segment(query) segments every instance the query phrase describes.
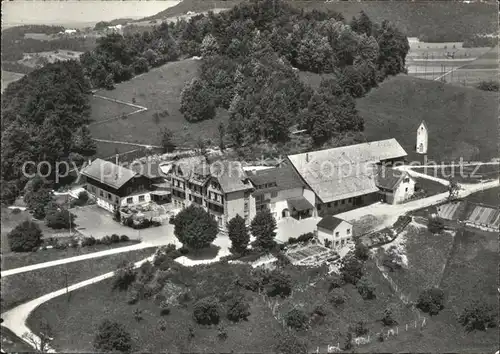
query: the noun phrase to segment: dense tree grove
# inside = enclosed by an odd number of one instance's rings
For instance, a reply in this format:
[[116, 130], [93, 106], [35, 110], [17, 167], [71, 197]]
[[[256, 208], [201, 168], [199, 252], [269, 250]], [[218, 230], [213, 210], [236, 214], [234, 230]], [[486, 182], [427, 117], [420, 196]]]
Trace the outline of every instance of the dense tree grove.
[[[229, 108], [230, 116], [227, 132], [233, 143], [237, 145], [257, 143], [264, 139], [272, 143], [283, 143], [289, 139], [289, 127], [298, 123], [311, 134], [313, 145], [317, 147], [329, 142], [335, 134], [363, 131], [363, 122], [357, 113], [353, 99], [362, 96], [388, 75], [394, 75], [405, 71], [405, 58], [409, 48], [407, 38], [389, 22], [373, 23], [364, 12], [347, 24], [339, 13], [318, 11], [304, 12], [282, 1], [255, 0], [239, 4], [227, 11], [194, 16], [190, 19], [161, 24], [148, 32], [121, 35], [113, 34], [99, 39], [96, 49], [83, 55], [81, 61], [94, 86], [112, 88], [114, 83], [126, 80], [139, 73], [185, 56], [202, 55], [204, 59], [198, 78], [186, 85], [181, 98], [181, 111], [190, 122], [214, 118], [216, 107]], [[295, 68], [306, 71], [332, 74], [332, 82], [324, 84], [317, 93], [301, 82]]]
[[[89, 116], [90, 110], [88, 93], [90, 88], [79, 63], [75, 60], [50, 64], [25, 76], [20, 80], [9, 85], [2, 96], [2, 131], [1, 154], [2, 165], [1, 174], [2, 184], [2, 197], [8, 195], [9, 190], [20, 190], [27, 181], [27, 176], [36, 172], [46, 174], [51, 178], [55, 170], [56, 162], [68, 160], [71, 153], [75, 153], [91, 157], [95, 152], [95, 147], [85, 126], [89, 123]], [[37, 163], [46, 161], [42, 168], [37, 171]], [[23, 165], [28, 162], [34, 162], [26, 165], [23, 172]]]

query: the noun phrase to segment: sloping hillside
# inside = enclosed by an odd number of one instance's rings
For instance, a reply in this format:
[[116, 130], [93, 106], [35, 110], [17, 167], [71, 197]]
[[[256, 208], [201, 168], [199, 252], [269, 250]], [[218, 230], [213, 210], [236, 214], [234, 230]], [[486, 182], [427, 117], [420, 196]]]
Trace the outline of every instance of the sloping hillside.
[[[319, 9], [323, 10], [328, 9], [342, 13], [345, 18], [349, 20], [363, 11], [375, 22], [379, 23], [384, 20], [388, 20], [394, 23], [409, 36], [418, 36], [422, 34], [435, 36], [437, 31], [439, 35], [459, 37], [476, 33], [491, 33], [497, 30], [497, 19], [496, 14], [498, 10], [495, 3], [474, 3], [468, 4], [457, 1], [452, 2], [428, 1], [417, 2], [397, 1], [365, 1], [361, 2], [345, 1], [326, 2], [322, 0], [298, 1], [289, 0], [294, 6], [308, 10]], [[209, 1], [204, 0], [183, 0], [182, 2], [159, 13], [141, 20], [159, 20], [169, 17], [182, 15], [189, 11], [198, 12], [208, 11], [217, 8], [230, 8], [244, 0]]]
[[456, 160], [462, 157], [466, 160], [479, 159], [490, 159], [498, 155], [498, 140], [499, 134], [497, 93], [491, 93], [478, 90], [449, 85], [439, 82], [413, 78], [405, 75], [401, 75], [387, 80], [363, 98], [357, 101], [357, 107], [365, 122], [365, 133], [369, 141], [394, 137], [402, 144], [409, 154], [410, 159], [416, 158], [415, 150], [416, 130], [421, 121], [425, 120], [429, 129], [429, 158], [437, 160]]

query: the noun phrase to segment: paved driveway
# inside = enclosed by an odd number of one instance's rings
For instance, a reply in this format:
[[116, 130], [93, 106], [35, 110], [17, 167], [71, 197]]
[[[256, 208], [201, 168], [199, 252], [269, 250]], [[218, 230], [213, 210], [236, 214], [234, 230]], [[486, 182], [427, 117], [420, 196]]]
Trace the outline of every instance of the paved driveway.
[[291, 217], [286, 217], [277, 222], [277, 233], [276, 240], [280, 242], [287, 242], [290, 237], [296, 238], [305, 233], [314, 232], [316, 229], [316, 224], [322, 219], [317, 217], [311, 217], [300, 220], [295, 219]]
[[181, 246], [174, 235], [173, 230], [173, 226], [167, 222], [158, 227], [151, 227], [146, 229], [138, 230], [133, 229], [120, 224], [113, 220], [113, 215], [105, 210], [95, 205], [73, 208], [72, 211], [77, 217], [75, 221], [77, 225], [77, 230], [86, 236], [92, 236], [99, 239], [107, 235], [115, 234], [128, 236], [132, 239], [139, 239], [153, 245], [160, 245], [174, 243], [178, 246]]

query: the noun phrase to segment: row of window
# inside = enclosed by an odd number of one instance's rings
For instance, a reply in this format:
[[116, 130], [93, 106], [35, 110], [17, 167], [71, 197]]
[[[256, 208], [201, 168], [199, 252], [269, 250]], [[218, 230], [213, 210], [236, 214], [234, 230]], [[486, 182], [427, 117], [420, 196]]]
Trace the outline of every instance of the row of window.
[[261, 184], [263, 185], [258, 185], [257, 184], [256, 189], [265, 189], [275, 187], [277, 187], [277, 183], [276, 182], [272, 182], [271, 183]]
[[[349, 199], [344, 199], [340, 201], [335, 201], [332, 203], [333, 202], [326, 203], [326, 207], [329, 208], [331, 208], [333, 203], [334, 208], [335, 207], [336, 207], [340, 204], [344, 205], [344, 204], [348, 203], [352, 203], [352, 199], [354, 198], [347, 198]], [[320, 211], [322, 206], [323, 205], [319, 204], [317, 206], [317, 210]]]
[[[338, 237], [336, 238], [340, 237], [340, 235], [338, 231], [336, 232], [335, 233], [335, 237]], [[347, 229], [346, 232], [347, 235], [350, 235], [351, 231], [350, 229]]]
[[[264, 202], [265, 199], [269, 199], [276, 198], [278, 196], [278, 192], [275, 191], [270, 193], [270, 197], [266, 198], [264, 197], [267, 196], [263, 194], [255, 197], [257, 203], [261, 203]], [[269, 194], [268, 195], [269, 197]]]

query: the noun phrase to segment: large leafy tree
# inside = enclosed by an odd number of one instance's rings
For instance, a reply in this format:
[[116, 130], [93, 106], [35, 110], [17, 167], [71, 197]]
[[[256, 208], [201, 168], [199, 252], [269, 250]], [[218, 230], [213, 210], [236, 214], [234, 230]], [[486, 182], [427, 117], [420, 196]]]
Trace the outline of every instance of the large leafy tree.
[[444, 308], [444, 293], [441, 289], [437, 288], [427, 288], [422, 291], [419, 295], [416, 306], [423, 311], [430, 314], [430, 315], [434, 315], [439, 314], [440, 310]]
[[82, 126], [76, 131], [73, 137], [73, 142], [72, 151], [73, 151], [83, 156], [89, 157], [95, 155], [97, 151], [97, 148], [94, 140], [92, 138], [88, 126]]
[[276, 243], [274, 239], [276, 235], [276, 227], [277, 227], [275, 218], [272, 215], [269, 209], [265, 208], [257, 213], [253, 219], [251, 223], [251, 231], [252, 235], [256, 238], [255, 245], [266, 249], [270, 249], [274, 247]]
[[191, 205], [178, 213], [174, 219], [174, 234], [183, 245], [190, 247], [194, 249], [199, 249], [207, 247], [214, 241], [217, 235], [218, 231], [217, 223], [212, 216], [201, 208]]
[[395, 75], [406, 71], [405, 62], [406, 56], [409, 50], [409, 45], [407, 37], [393, 25], [387, 21], [383, 21], [381, 26], [375, 32], [375, 37], [379, 45], [380, 53], [378, 61], [378, 65], [383, 77], [390, 75]]
[[185, 119], [190, 122], [195, 122], [215, 118], [215, 108], [209, 88], [200, 79], [194, 78], [189, 84], [185, 86], [181, 93], [181, 103], [180, 112], [184, 114]]
[[13, 252], [30, 252], [36, 250], [37, 246], [38, 248], [42, 242], [42, 238], [43, 234], [39, 226], [34, 222], [26, 220], [18, 225], [11, 231], [8, 233], [8, 237], [10, 248]]
[[76, 217], [76, 216], [67, 209], [61, 206], [54, 202], [52, 202], [47, 205], [45, 213], [45, 219], [46, 225], [54, 229], [68, 229], [75, 226], [74, 222]]
[[342, 261], [340, 271], [343, 279], [346, 283], [350, 283], [356, 285], [363, 275], [364, 271], [364, 266], [363, 261], [355, 257], [354, 253], [349, 253]]
[[245, 223], [245, 219], [238, 214], [229, 221], [227, 226], [229, 239], [231, 240], [232, 244], [231, 251], [238, 253], [244, 253], [247, 249], [250, 239], [249, 233], [247, 227]]
[[356, 32], [362, 34], [366, 34], [367, 36], [371, 36], [373, 31], [373, 24], [369, 17], [368, 17], [364, 11], [361, 11], [358, 18], [353, 18], [350, 24], [351, 28]]

